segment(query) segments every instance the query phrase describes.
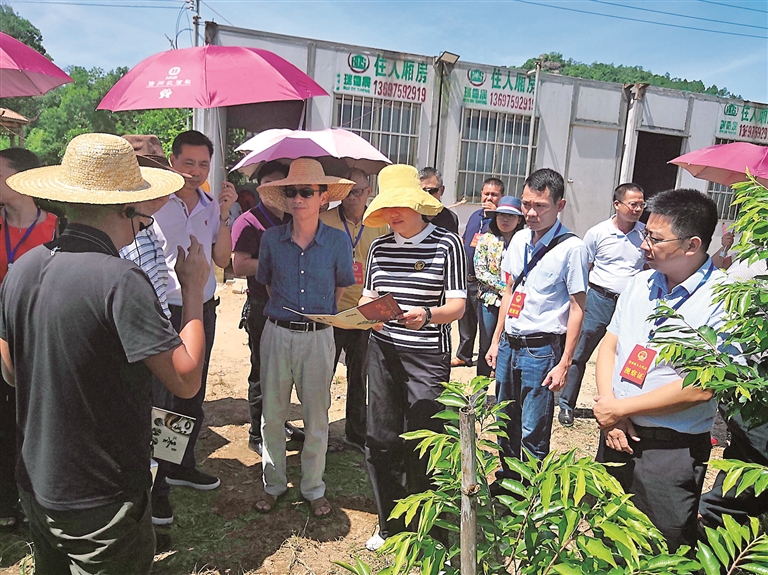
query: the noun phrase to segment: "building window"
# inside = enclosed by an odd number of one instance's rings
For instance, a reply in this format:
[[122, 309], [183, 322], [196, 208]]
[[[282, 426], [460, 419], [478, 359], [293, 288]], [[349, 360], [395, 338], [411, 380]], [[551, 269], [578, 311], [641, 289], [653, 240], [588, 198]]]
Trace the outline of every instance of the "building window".
[[[725, 185], [712, 182], [708, 182], [707, 195], [716, 202], [718, 210], [718, 217], [723, 220], [735, 220], [738, 215], [738, 206], [731, 205], [734, 197], [734, 192], [732, 188]], [[715, 138], [715, 145], [733, 143], [735, 140], [720, 138]]]
[[342, 94], [336, 94], [333, 126], [344, 128], [364, 138], [386, 156], [394, 163], [416, 166], [421, 105], [417, 103], [393, 101], [383, 99]]
[[506, 113], [463, 108], [461, 149], [457, 193], [457, 198], [465, 197], [468, 202], [479, 203], [482, 183], [487, 177], [497, 177], [504, 182], [507, 195], [521, 196], [526, 174], [526, 164], [533, 166], [536, 152], [538, 122], [536, 123], [533, 138], [532, 157], [528, 159], [528, 148], [530, 135], [531, 117]]

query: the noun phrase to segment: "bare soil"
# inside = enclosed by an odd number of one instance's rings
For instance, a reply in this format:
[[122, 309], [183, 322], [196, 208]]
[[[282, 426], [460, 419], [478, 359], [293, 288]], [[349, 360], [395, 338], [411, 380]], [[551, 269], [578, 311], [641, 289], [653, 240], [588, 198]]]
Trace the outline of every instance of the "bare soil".
[[[248, 448], [249, 417], [247, 399], [247, 379], [250, 368], [246, 333], [237, 328], [245, 296], [230, 284], [220, 285], [221, 304], [218, 309], [217, 333], [208, 380], [205, 425], [197, 447], [198, 459], [204, 470], [221, 478], [222, 484], [218, 490], [208, 493], [175, 487], [171, 496], [176, 518], [173, 527], [157, 530], [172, 538], [171, 549], [157, 555], [154, 573], [171, 575], [200, 574], [337, 574], [346, 572], [332, 562], [338, 560], [352, 563], [357, 555], [372, 566], [384, 567], [384, 560], [365, 550], [365, 542], [375, 532], [377, 523], [376, 508], [368, 482], [362, 454], [343, 444], [346, 391], [345, 367], [340, 364], [331, 387], [330, 434], [326, 478], [329, 500], [334, 508], [331, 517], [323, 519], [312, 518], [308, 504], [301, 499], [298, 488], [300, 477], [300, 445], [288, 444], [288, 471], [291, 487], [270, 514], [262, 515], [255, 511], [255, 501], [262, 489], [261, 458]], [[562, 428], [555, 417], [551, 448], [561, 452], [576, 448], [578, 456], [593, 456], [597, 451], [598, 433], [594, 419], [578, 418], [572, 428]], [[0, 535], [0, 573], [33, 572], [27, 567], [31, 562], [24, 530], [14, 535]], [[589, 364], [579, 400], [577, 414], [588, 415], [595, 391], [593, 362]], [[466, 381], [475, 376], [475, 369], [465, 367], [452, 370], [452, 379]], [[289, 417], [301, 426], [301, 408], [294, 394]], [[716, 448], [712, 456], [720, 457], [721, 450]]]

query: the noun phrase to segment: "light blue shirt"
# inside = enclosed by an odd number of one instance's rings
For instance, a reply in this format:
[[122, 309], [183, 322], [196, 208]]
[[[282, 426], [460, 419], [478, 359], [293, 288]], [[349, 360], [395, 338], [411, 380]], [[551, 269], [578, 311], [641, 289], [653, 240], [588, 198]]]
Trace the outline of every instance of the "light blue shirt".
[[[524, 283], [515, 290], [526, 294], [522, 311], [517, 318], [506, 317], [505, 330], [508, 334], [523, 335], [538, 333], [561, 334], [566, 333], [570, 304], [570, 296], [582, 292], [586, 292], [587, 284], [587, 252], [584, 243], [576, 236], [564, 240], [545, 255], [533, 269], [529, 271]], [[503, 258], [501, 267], [502, 271], [509, 274], [510, 284], [524, 271], [524, 260], [526, 253], [529, 264], [536, 253], [545, 249], [554, 238], [556, 231], [559, 236], [568, 233], [568, 229], [556, 222], [554, 226], [533, 246], [532, 241], [533, 232], [527, 228], [515, 234]], [[506, 309], [499, 313], [507, 313]]]
[[[658, 352], [660, 348], [649, 343], [649, 335], [656, 325], [646, 318], [654, 311], [660, 299], [673, 308], [678, 305], [677, 311], [694, 330], [706, 324], [719, 332], [724, 324], [724, 311], [722, 303], [714, 304], [712, 291], [715, 286], [727, 280], [727, 276], [713, 265], [709, 257], [706, 262], [694, 273], [670, 292], [667, 286], [666, 276], [654, 270], [647, 270], [639, 273], [631, 280], [619, 298], [612, 320], [607, 329], [611, 333], [619, 336], [612, 379], [614, 396], [619, 400], [638, 396], [685, 377], [686, 372], [674, 368], [665, 362], [654, 361], [641, 387], [621, 378], [621, 369], [637, 344], [652, 348]], [[639, 426], [668, 428], [684, 433], [697, 434], [707, 432], [711, 429], [716, 411], [716, 403], [714, 399], [673, 414], [632, 416], [631, 421]], [[676, 320], [670, 319], [660, 325], [675, 325]], [[672, 332], [664, 333], [665, 337], [679, 335]], [[723, 334], [718, 333], [718, 341], [722, 343]]]

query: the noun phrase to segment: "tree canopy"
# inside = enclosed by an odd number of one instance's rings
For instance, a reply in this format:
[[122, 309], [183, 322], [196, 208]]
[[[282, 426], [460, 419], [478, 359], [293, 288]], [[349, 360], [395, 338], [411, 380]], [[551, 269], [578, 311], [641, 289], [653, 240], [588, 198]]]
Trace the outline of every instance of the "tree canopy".
[[571, 59], [565, 59], [561, 53], [551, 52], [538, 57], [528, 59], [521, 67], [527, 70], [533, 69], [538, 61], [542, 61], [542, 71], [573, 77], [625, 84], [644, 83], [656, 86], [698, 93], [702, 93], [725, 97], [740, 97], [734, 95], [725, 87], [719, 88], [715, 85], [708, 87], [700, 80], [690, 80], [671, 77], [669, 73], [661, 75], [645, 70], [640, 66], [632, 66], [618, 65], [596, 62], [588, 64]]

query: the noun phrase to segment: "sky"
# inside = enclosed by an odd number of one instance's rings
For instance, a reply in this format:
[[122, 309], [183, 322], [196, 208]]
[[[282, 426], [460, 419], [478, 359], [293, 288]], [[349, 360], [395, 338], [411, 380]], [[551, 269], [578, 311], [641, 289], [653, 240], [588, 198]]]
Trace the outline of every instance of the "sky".
[[[459, 54], [463, 61], [493, 65], [519, 66], [528, 58], [556, 51], [576, 61], [636, 65], [653, 72], [724, 87], [748, 100], [768, 103], [768, 0], [372, 0], [330, 1], [316, 0], [200, 0], [201, 20], [251, 29], [432, 56], [448, 51]], [[170, 49], [174, 38], [179, 48], [193, 46], [192, 12], [184, 7], [196, 1], [170, 0], [1, 0], [41, 30], [46, 50], [60, 68], [73, 65], [110, 70], [120, 66], [130, 67], [154, 53]]]

